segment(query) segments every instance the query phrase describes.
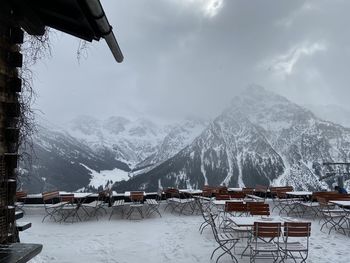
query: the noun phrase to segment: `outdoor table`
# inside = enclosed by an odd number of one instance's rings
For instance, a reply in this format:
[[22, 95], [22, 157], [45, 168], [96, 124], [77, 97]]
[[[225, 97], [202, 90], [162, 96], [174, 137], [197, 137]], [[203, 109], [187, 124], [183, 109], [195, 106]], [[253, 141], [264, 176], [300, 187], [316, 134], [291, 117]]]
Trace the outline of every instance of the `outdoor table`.
[[235, 192], [240, 192], [244, 189], [240, 188], [229, 188], [226, 190], [230, 191]]
[[305, 191], [289, 191], [291, 192], [286, 192], [287, 195], [297, 196], [301, 197], [305, 197], [312, 196], [313, 192]]
[[[314, 192], [306, 191], [290, 191], [285, 193], [289, 196], [292, 196], [297, 201], [305, 201], [305, 202], [310, 200], [313, 193]], [[295, 205], [290, 212], [292, 212], [296, 207]], [[295, 213], [299, 213], [298, 211]], [[297, 199], [300, 198], [300, 200]]]
[[228, 200], [213, 200], [212, 203], [217, 206], [223, 206], [227, 203], [225, 202], [243, 202], [243, 200], [239, 199], [232, 199]]
[[145, 197], [146, 193], [147, 192], [142, 191], [126, 191], [124, 194], [125, 197], [130, 197], [131, 193], [132, 192], [142, 192]]
[[350, 207], [350, 200], [330, 200], [329, 202], [337, 205], [343, 207]]
[[271, 217], [263, 216], [259, 217], [253, 216], [239, 216], [241, 217], [233, 216], [229, 215], [227, 218], [235, 225], [241, 227], [252, 227], [254, 226], [254, 222], [264, 222], [281, 223], [282, 225], [286, 222], [305, 222], [298, 219], [290, 217], [270, 216]]
[[202, 190], [198, 189], [179, 189], [179, 192], [191, 195], [200, 194], [204, 193], [203, 192]]

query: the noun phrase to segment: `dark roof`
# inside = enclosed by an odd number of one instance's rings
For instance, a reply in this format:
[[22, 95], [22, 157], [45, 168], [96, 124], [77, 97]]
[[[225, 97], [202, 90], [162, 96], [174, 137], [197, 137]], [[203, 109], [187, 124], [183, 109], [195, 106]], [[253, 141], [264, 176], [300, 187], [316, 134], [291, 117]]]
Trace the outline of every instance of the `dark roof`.
[[111, 25], [109, 24], [104, 12], [103, 8], [99, 0], [13, 0], [6, 0], [14, 10], [14, 14], [20, 25], [28, 33], [34, 35], [42, 35], [45, 31], [45, 26], [50, 27], [88, 41], [96, 40], [100, 40], [101, 37], [106, 40], [115, 58], [118, 62], [122, 62], [123, 56], [118, 44], [113, 33]]

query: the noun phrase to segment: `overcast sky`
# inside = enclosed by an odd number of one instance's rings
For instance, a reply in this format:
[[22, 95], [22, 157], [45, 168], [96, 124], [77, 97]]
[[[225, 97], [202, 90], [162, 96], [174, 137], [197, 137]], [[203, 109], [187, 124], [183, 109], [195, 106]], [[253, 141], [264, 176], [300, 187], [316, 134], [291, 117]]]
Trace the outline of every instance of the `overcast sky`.
[[34, 68], [35, 76], [34, 86], [39, 96], [34, 107], [41, 110], [47, 119], [60, 124], [80, 115], [91, 115], [102, 119], [114, 115], [133, 117], [148, 117], [164, 119], [177, 119], [189, 115], [215, 116], [226, 106], [239, 90], [252, 83], [258, 84], [286, 96], [296, 102], [304, 104], [340, 104], [346, 108], [350, 97], [350, 90], [348, 86], [350, 82], [350, 34], [348, 30], [350, 23], [350, 1], [333, 0], [329, 1], [318, 0], [312, 1], [248, 0], [101, 0], [102, 4], [125, 57], [124, 62], [120, 64], [115, 62], [104, 40], [90, 44], [87, 59], [77, 60], [76, 52], [80, 41], [59, 32], [51, 36], [52, 48], [52, 57], [39, 62]]

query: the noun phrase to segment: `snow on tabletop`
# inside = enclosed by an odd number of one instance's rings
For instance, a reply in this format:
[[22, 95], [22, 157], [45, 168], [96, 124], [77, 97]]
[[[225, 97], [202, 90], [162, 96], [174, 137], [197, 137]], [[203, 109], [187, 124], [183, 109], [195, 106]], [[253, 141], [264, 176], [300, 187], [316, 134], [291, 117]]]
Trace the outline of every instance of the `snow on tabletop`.
[[[94, 219], [87, 221], [75, 223], [57, 223], [50, 221], [40, 222], [44, 214], [44, 208], [27, 208], [24, 220], [32, 222], [32, 228], [20, 233], [22, 243], [43, 243], [43, 251], [29, 263], [59, 262], [64, 263], [93, 263], [100, 262], [117, 263], [149, 262], [160, 263], [164, 262], [171, 263], [215, 262], [210, 260], [211, 253], [217, 246], [210, 228], [206, 228], [202, 235], [197, 230], [203, 219], [200, 215], [186, 216], [164, 212], [163, 204], [160, 209], [163, 218], [156, 216], [142, 220], [133, 220], [121, 219], [119, 215], [112, 216], [112, 220], [108, 220], [110, 212], [98, 221]], [[332, 231], [330, 235], [324, 232], [320, 232], [320, 225], [317, 219], [312, 221], [312, 229], [310, 241], [310, 251], [307, 263], [327, 263], [331, 262], [344, 263], [349, 262], [348, 251], [350, 244], [350, 237]], [[232, 263], [231, 258], [226, 255], [220, 259], [220, 263]], [[250, 262], [248, 257], [241, 258], [237, 256], [240, 263]], [[259, 260], [259, 262], [268, 263], [272, 261]], [[238, 247], [236, 253], [242, 251]]]

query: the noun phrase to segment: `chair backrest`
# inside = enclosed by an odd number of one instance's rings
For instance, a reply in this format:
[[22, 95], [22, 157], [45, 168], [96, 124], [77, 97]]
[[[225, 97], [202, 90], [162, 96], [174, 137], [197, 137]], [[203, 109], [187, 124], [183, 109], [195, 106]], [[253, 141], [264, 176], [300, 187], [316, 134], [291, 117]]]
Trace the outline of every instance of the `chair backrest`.
[[230, 198], [235, 199], [244, 199], [246, 197], [246, 193], [242, 192], [234, 192], [229, 194]]
[[284, 225], [284, 233], [283, 231], [284, 236], [289, 237], [309, 237], [311, 234], [311, 222], [285, 222]]
[[268, 189], [268, 186], [258, 185], [256, 185], [255, 190], [255, 192], [266, 193]]
[[254, 188], [246, 187], [244, 188], [242, 188], [242, 192], [246, 195], [253, 195], [255, 191], [255, 189]]
[[59, 197], [59, 192], [57, 191], [49, 191], [51, 192], [46, 192], [42, 193], [42, 198], [44, 203], [45, 203], [51, 200], [52, 201], [54, 199]]
[[203, 189], [202, 192], [202, 196], [205, 197], [212, 197], [213, 192], [211, 191], [213, 190], [207, 189]]
[[164, 190], [165, 196], [167, 198], [179, 197], [179, 190], [176, 188], [168, 188]]
[[226, 202], [225, 205], [225, 212], [237, 212], [242, 214], [243, 213], [247, 212], [247, 204], [246, 204], [242, 202]]
[[142, 202], [144, 198], [144, 193], [139, 191], [134, 191], [136, 192], [131, 192], [130, 194], [130, 198], [132, 202]]
[[270, 239], [279, 238], [281, 234], [281, 223], [279, 222], [254, 222], [253, 235], [257, 238], [268, 238]]
[[270, 214], [270, 209], [269, 204], [267, 204], [260, 202], [256, 202], [254, 203], [252, 202], [247, 205], [249, 213], [253, 216], [257, 215], [264, 216], [269, 216]]
[[218, 194], [228, 194], [228, 188], [225, 186], [220, 186], [216, 189], [218, 190]]
[[27, 197], [27, 193], [23, 191], [19, 191], [17, 192], [16, 193], [16, 200], [23, 199]]
[[270, 191], [272, 195], [273, 194], [276, 195], [278, 191], [279, 192], [289, 192], [294, 191], [294, 190], [293, 186], [280, 186], [276, 187], [270, 187]]
[[337, 193], [337, 194], [326, 195], [323, 197], [325, 197], [327, 201], [332, 200], [350, 200], [350, 195], [348, 194], [341, 194]]
[[216, 200], [230, 200], [230, 195], [226, 194], [217, 194], [216, 196]]
[[278, 190], [276, 193], [276, 197], [279, 199], [286, 199], [287, 197], [287, 195], [285, 191], [283, 190]]
[[74, 203], [74, 194], [62, 194], [64, 195], [60, 195], [60, 201], [63, 202], [67, 202]]

